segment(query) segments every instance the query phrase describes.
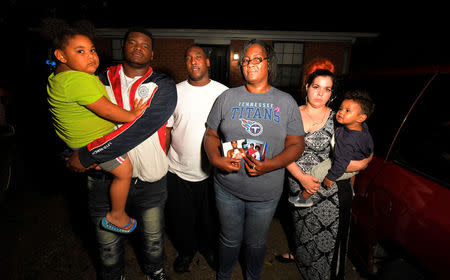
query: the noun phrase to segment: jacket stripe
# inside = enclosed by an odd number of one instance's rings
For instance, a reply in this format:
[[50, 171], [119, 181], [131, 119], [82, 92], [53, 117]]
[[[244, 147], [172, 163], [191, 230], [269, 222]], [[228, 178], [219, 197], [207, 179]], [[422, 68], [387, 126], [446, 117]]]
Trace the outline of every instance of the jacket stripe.
[[[109, 67], [108, 70], [108, 76], [112, 90], [116, 99], [117, 105], [123, 108], [124, 104], [123, 103], [121, 85], [119, 71], [121, 68], [121, 63], [120, 65]], [[99, 148], [107, 142], [113, 139], [122, 133], [133, 125], [143, 114], [142, 112], [140, 115], [131, 122], [125, 123], [121, 127], [110, 133], [91, 142], [87, 146], [87, 150], [91, 151]], [[153, 72], [150, 66], [146, 74], [137, 80], [133, 85], [130, 94], [130, 105], [134, 104], [134, 100], [135, 92], [142, 82], [150, 76]], [[147, 104], [149, 104], [155, 93], [158, 87], [156, 87], [149, 99], [148, 98]]]
[[116, 100], [117, 105], [123, 108], [123, 101], [121, 91], [121, 85], [119, 71], [121, 68], [121, 64], [120, 64], [116, 67], [110, 67], [107, 72], [107, 76], [110, 84], [113, 89], [119, 88], [119, 92], [114, 91], [114, 95]]
[[[150, 105], [143, 114], [139, 116], [132, 122], [124, 124], [119, 129], [114, 131], [98, 140], [95, 140], [86, 146], [79, 149], [79, 158], [83, 166], [88, 167], [95, 163], [108, 161], [126, 153], [144, 141], [157, 131], [158, 133], [160, 144], [165, 152], [165, 124], [170, 117], [176, 107], [177, 99], [176, 86], [173, 80], [164, 74], [152, 71], [148, 78], [142, 84], [151, 83], [151, 87], [156, 87], [150, 97], [148, 101]], [[106, 87], [110, 94], [114, 95], [112, 91], [112, 85], [120, 85], [120, 80], [115, 79], [119, 76], [119, 68], [111, 67], [99, 74], [99, 78]]]

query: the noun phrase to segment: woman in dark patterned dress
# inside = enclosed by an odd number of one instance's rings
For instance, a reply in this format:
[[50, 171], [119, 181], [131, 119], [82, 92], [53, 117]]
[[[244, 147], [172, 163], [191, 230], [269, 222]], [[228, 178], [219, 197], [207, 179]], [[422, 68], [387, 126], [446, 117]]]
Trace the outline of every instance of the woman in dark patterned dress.
[[[308, 174], [313, 167], [330, 156], [331, 148], [330, 142], [334, 131], [334, 112], [327, 106], [333, 93], [334, 78], [333, 73], [327, 70], [319, 69], [309, 75], [306, 81], [306, 104], [299, 107], [305, 132], [305, 151], [299, 159], [287, 167], [290, 172], [288, 179], [291, 194], [298, 194], [302, 189], [312, 194], [313, 206], [302, 208], [293, 208], [294, 232], [294, 243], [296, 247], [294, 254], [295, 261], [302, 275], [305, 280], [326, 279], [344, 279], [344, 272], [352, 195], [350, 180], [339, 181], [331, 188], [323, 188], [317, 178]], [[348, 171], [356, 171], [367, 165], [367, 160], [357, 162], [352, 162]]]

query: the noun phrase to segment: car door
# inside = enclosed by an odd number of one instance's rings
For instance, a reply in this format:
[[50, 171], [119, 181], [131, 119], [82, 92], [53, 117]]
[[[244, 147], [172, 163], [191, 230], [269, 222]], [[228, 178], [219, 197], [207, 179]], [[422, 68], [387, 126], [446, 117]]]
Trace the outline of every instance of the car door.
[[[378, 271], [375, 249], [390, 244], [389, 252], [383, 252], [383, 255], [397, 256], [408, 260], [418, 268], [422, 267], [441, 279], [444, 267], [450, 266], [450, 259], [445, 255], [449, 253], [450, 220], [447, 215], [450, 210], [450, 191], [449, 186], [450, 164], [449, 149], [450, 145], [449, 130], [449, 114], [450, 80], [449, 75], [440, 73], [421, 75], [396, 75], [371, 79], [365, 82], [377, 99], [376, 111], [369, 126], [374, 137], [376, 154], [378, 154], [366, 170], [359, 174], [356, 182], [353, 215], [352, 241], [362, 257], [367, 256], [369, 271], [374, 272]], [[415, 100], [426, 84], [422, 97]], [[398, 113], [403, 116], [399, 120]], [[410, 114], [404, 118], [409, 110]]]
[[[438, 73], [409, 114], [393, 147], [385, 172], [393, 172], [389, 177], [393, 180], [387, 190], [392, 194], [397, 194], [392, 200], [392, 232], [390, 237], [398, 240], [406, 251], [414, 256], [431, 271], [438, 273], [450, 265], [448, 254], [450, 250], [450, 220], [448, 216], [450, 212], [450, 83], [450, 74]], [[374, 196], [373, 207], [378, 207], [378, 202]]]

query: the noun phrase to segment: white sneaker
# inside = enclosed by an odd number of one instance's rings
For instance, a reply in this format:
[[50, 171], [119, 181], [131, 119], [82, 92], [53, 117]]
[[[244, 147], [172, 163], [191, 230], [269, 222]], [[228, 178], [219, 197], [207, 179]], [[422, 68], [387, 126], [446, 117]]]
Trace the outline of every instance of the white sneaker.
[[166, 274], [163, 268], [162, 268], [156, 272], [155, 273], [151, 275], [147, 275], [147, 279], [150, 280], [169, 280], [169, 278]]
[[297, 196], [290, 196], [288, 199], [288, 200], [293, 206], [298, 207], [311, 207], [313, 204], [313, 202], [311, 198], [306, 199], [300, 194]]

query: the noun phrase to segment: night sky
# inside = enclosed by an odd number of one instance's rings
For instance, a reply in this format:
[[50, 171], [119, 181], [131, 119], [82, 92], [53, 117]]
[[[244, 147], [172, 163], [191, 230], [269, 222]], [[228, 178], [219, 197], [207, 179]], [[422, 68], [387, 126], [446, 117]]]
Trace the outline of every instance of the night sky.
[[30, 28], [39, 27], [40, 22], [44, 17], [53, 16], [63, 18], [69, 21], [84, 19], [92, 21], [97, 28], [124, 28], [135, 25], [141, 25], [148, 28], [232, 29], [332, 32], [358, 32], [379, 34], [377, 38], [357, 40], [352, 49], [350, 71], [358, 71], [378, 67], [446, 63], [450, 62], [449, 27], [445, 15], [440, 14], [447, 9], [429, 4], [415, 8], [411, 5], [394, 8], [378, 2], [355, 6], [344, 7], [339, 4], [332, 5], [321, 3], [307, 6], [302, 3], [300, 7], [293, 7], [292, 2], [286, 4], [282, 1], [276, 1], [276, 6], [272, 3], [268, 5], [257, 2], [238, 5], [231, 2], [183, 2], [177, 5], [171, 1], [145, 1], [146, 5], [141, 5], [136, 1], [129, 1], [128, 6], [119, 1], [89, 1], [85, 0], [69, 2], [45, 0], [39, 1], [17, 0], [0, 1], [0, 23], [2, 38], [0, 46], [0, 60], [3, 65], [0, 75], [0, 85], [4, 86], [19, 81], [20, 74], [33, 75], [30, 66], [39, 54], [45, 56], [46, 51], [29, 32]]
[[0, 23], [3, 37], [12, 38], [13, 46], [2, 43], [0, 58], [4, 61], [19, 61], [18, 57], [9, 55], [26, 44], [27, 29], [39, 26], [40, 21], [45, 17], [54, 16], [69, 20], [86, 19], [91, 20], [97, 28], [124, 28], [135, 25], [140, 25], [150, 28], [187, 28], [210, 29], [289, 30], [331, 32], [366, 32], [379, 34], [378, 38], [357, 41], [353, 47], [352, 62], [355, 67], [368, 67], [377, 63], [388, 63], [399, 64], [420, 61], [420, 63], [435, 63], [439, 61], [448, 61], [448, 37], [450, 37], [450, 25], [446, 21], [447, 16], [442, 14], [446, 9], [437, 5], [422, 2], [419, 8], [411, 4], [399, 7], [392, 7], [380, 2], [372, 2], [359, 5], [344, 6], [338, 3], [333, 5], [322, 3], [312, 5], [302, 2], [300, 6], [293, 6], [292, 1], [277, 1], [268, 5], [257, 2], [246, 4], [229, 2], [211, 1], [205, 3], [185, 1], [178, 5], [172, 1], [142, 1], [146, 5], [142, 5], [137, 1], [110, 1], [84, 0], [71, 2], [44, 0], [40, 1], [18, 0], [8, 0], [0, 2]]

